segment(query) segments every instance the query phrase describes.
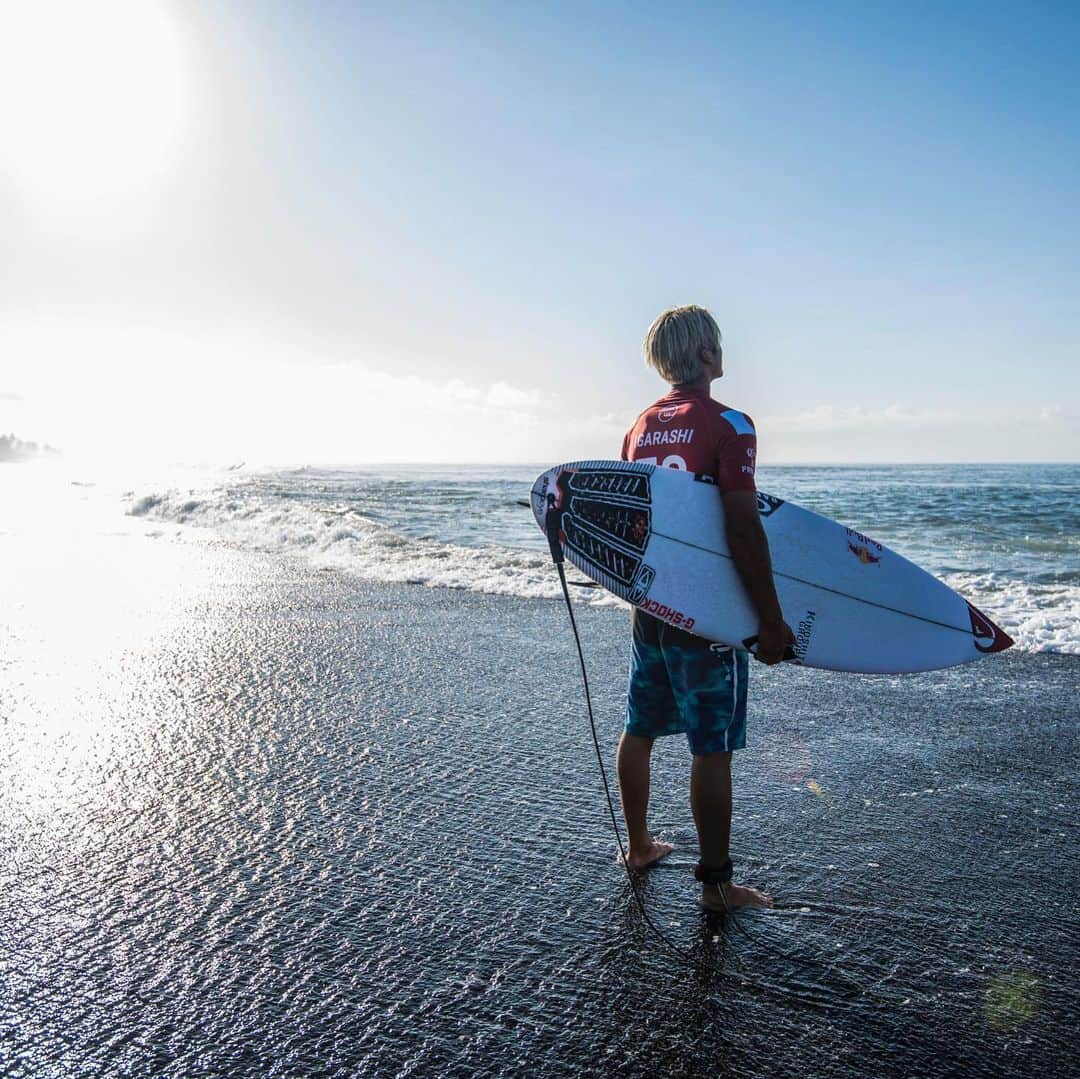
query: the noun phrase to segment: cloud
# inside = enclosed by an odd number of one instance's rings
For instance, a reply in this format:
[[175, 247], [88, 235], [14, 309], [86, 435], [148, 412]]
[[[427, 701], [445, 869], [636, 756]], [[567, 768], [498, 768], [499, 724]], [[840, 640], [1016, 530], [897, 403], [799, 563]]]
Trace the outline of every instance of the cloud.
[[485, 397], [485, 404], [493, 408], [508, 408], [518, 410], [529, 410], [539, 407], [541, 403], [541, 391], [534, 389], [526, 390], [498, 380], [490, 386]]
[[1066, 409], [1060, 405], [1048, 405], [1041, 408], [1038, 413], [1038, 418], [1041, 423], [1056, 425], [1060, 424], [1069, 425], [1076, 425], [1080, 420], [1080, 416]]
[[0, 351], [15, 356], [16, 383], [32, 394], [33, 409], [23, 406], [27, 432], [96, 456], [121, 457], [134, 455], [193, 462], [242, 458], [277, 463], [352, 463], [402, 461], [518, 460], [536, 456], [537, 430], [548, 398], [540, 389], [499, 381], [470, 383], [458, 377], [437, 379], [388, 371], [358, 361], [300, 364], [255, 342], [204, 342], [155, 331], [135, 330], [106, 332], [87, 330], [75, 333], [0, 334]]
[[843, 408], [822, 404], [794, 414], [761, 415], [757, 420], [762, 463], [786, 461], [912, 461], [960, 461], [983, 462], [1010, 460], [1048, 461], [1080, 458], [1080, 425], [1060, 406], [1006, 410], [986, 408], [925, 410], [890, 405], [883, 407], [856, 406]]
[[[617, 456], [624, 432], [633, 419], [634, 407], [614, 408], [610, 394], [553, 390], [545, 369], [537, 384], [465, 377], [448, 361], [439, 376], [426, 375], [378, 353], [330, 362], [312, 350], [300, 359], [277, 339], [210, 332], [203, 338], [162, 330], [0, 325], [0, 353], [4, 358], [4, 390], [0, 395], [0, 429], [65, 448], [68, 454], [194, 462], [245, 461], [272, 464], [353, 464], [399, 462], [551, 462]], [[1055, 402], [1010, 409], [921, 409], [890, 405], [841, 407], [825, 402], [795, 413], [756, 413], [762, 463], [800, 462], [1080, 460], [1080, 429], [1074, 410]]]

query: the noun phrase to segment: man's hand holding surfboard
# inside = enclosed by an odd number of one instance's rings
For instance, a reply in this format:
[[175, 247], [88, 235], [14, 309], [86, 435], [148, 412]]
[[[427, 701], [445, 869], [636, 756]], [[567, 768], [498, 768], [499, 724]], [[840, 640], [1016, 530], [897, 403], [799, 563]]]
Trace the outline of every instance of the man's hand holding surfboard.
[[769, 666], [794, 657], [795, 634], [784, 620], [773, 577], [768, 541], [759, 514], [756, 492], [737, 490], [722, 494], [727, 543], [741, 582], [758, 614], [759, 622], [755, 658]]

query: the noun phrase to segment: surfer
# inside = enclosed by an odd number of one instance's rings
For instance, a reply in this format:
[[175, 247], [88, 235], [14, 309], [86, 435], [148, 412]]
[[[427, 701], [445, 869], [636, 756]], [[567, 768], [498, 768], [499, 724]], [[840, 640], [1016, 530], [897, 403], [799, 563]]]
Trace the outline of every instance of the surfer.
[[[617, 767], [622, 804], [629, 836], [628, 862], [633, 869], [646, 870], [672, 851], [672, 844], [655, 841], [647, 825], [650, 755], [656, 737], [685, 733], [692, 753], [690, 800], [702, 854], [694, 874], [702, 884], [701, 905], [709, 910], [772, 905], [770, 896], [752, 887], [733, 883], [729, 844], [732, 807], [731, 755], [745, 746], [748, 653], [706, 641], [634, 608], [631, 663], [625, 728], [618, 748]], [[727, 542], [743, 585], [759, 616], [757, 659], [770, 665], [781, 661], [796, 639], [783, 617], [775, 589], [767, 539], [759, 518], [755, 483], [756, 439], [754, 424], [747, 415], [711, 398], [711, 383], [723, 375], [721, 333], [710, 312], [692, 304], [662, 312], [649, 329], [644, 342], [645, 361], [671, 385], [671, 391], [644, 410], [624, 437], [621, 458], [690, 471], [718, 486], [724, 505]]]

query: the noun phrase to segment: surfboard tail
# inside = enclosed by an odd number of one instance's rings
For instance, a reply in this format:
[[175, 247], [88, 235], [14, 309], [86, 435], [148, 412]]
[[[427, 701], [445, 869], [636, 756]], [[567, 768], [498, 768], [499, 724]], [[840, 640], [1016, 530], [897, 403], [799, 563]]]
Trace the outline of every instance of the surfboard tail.
[[979, 652], [987, 654], [1004, 651], [1014, 645], [1015, 641], [989, 618], [966, 600], [974, 639], [974, 646]]

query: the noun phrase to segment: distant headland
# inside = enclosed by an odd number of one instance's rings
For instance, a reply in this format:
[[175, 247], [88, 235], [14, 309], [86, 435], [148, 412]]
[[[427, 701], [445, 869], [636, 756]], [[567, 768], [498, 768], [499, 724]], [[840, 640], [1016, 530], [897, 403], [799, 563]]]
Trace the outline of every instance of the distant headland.
[[14, 434], [0, 435], [0, 463], [24, 461], [59, 455], [61, 451], [52, 446], [31, 441], [25, 441], [15, 437]]

